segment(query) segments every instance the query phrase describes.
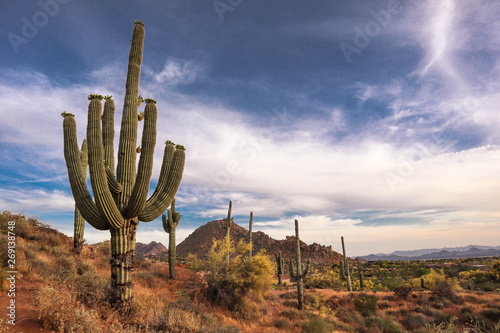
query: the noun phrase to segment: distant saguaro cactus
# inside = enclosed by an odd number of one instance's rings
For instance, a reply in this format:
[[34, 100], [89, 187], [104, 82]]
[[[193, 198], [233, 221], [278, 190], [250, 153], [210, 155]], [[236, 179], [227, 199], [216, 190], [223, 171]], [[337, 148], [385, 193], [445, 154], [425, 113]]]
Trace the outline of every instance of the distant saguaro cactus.
[[[229, 205], [227, 217], [225, 221], [225, 234], [224, 238], [228, 249], [230, 248], [230, 229], [232, 220], [231, 215], [232, 205], [232, 201], [229, 201]], [[229, 252], [227, 252], [226, 255], [226, 260], [229, 266]]]
[[[84, 235], [85, 220], [78, 209], [77, 205], [75, 203], [74, 218], [74, 247], [73, 251], [77, 254], [81, 253], [83, 247]], [[87, 176], [88, 154], [87, 141], [88, 140], [84, 139], [82, 145], [80, 153], [80, 164], [82, 171], [82, 176], [84, 181], [87, 182]]]
[[344, 242], [344, 238], [345, 237], [341, 236], [341, 240], [343, 253], [343, 264], [341, 261], [341, 274], [346, 281], [348, 291], [351, 292], [352, 290], [351, 278], [350, 273], [348, 258], [347, 259]]
[[358, 259], [357, 263], [358, 267], [358, 271], [360, 284], [360, 289], [364, 289], [364, 278], [362, 269], [361, 264], [361, 263]]
[[168, 218], [164, 213], [162, 216], [162, 221], [164, 230], [169, 234], [169, 254], [168, 252], [169, 258], [169, 271], [170, 279], [174, 279], [175, 277], [176, 250], [176, 239], [175, 232], [180, 220], [181, 216], [175, 209], [175, 198], [171, 205], [171, 210], [167, 211]]
[[300, 249], [299, 226], [297, 218], [295, 221], [296, 249], [296, 270], [293, 265], [292, 260], [289, 261], [290, 277], [292, 282], [296, 281], [298, 296], [298, 307], [300, 310], [303, 309], [304, 294], [303, 285], [303, 279], [308, 275], [309, 268], [311, 261], [309, 257], [307, 264], [304, 270], [303, 269], [301, 259]]
[[249, 259], [252, 259], [252, 232], [253, 216], [253, 212], [250, 212], [249, 230]]
[[282, 286], [282, 275], [284, 275], [284, 259], [282, 256], [282, 254], [280, 250], [275, 256], [276, 256], [277, 269], [278, 285], [278, 286]]
[[140, 74], [145, 30], [142, 22], [136, 20], [133, 32], [129, 56], [126, 86], [118, 152], [118, 160], [115, 178], [114, 169], [114, 101], [110, 98], [106, 99], [102, 115], [102, 95], [89, 95], [87, 129], [88, 157], [89, 171], [94, 201], [83, 178], [80, 162], [76, 131], [76, 123], [74, 115], [63, 112], [64, 152], [70, 185], [77, 207], [86, 221], [95, 228], [101, 230], [111, 230], [111, 276], [112, 304], [122, 312], [129, 313], [133, 296], [132, 272], [133, 268], [132, 260], [135, 249], [136, 232], [139, 222], [149, 222], [158, 218], [171, 204], [179, 187], [182, 177], [185, 159], [185, 148], [167, 140], [159, 178], [155, 191], [149, 199], [147, 198], [152, 171], [154, 147], [156, 142], [157, 106], [154, 100], [146, 99], [140, 159], [136, 168], [137, 150], [138, 108], [142, 101], [138, 96]]

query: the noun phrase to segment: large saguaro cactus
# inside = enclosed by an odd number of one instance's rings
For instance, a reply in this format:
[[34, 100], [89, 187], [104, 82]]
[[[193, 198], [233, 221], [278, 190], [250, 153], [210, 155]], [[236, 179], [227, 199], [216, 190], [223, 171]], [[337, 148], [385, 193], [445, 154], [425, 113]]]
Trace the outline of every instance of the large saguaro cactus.
[[180, 213], [176, 212], [175, 207], [175, 198], [171, 205], [171, 209], [167, 211], [167, 217], [164, 213], [162, 216], [162, 221], [164, 230], [169, 234], [169, 249], [168, 247], [169, 253], [169, 271], [170, 279], [174, 279], [175, 277], [176, 250], [176, 239], [175, 232], [178, 225], [181, 217]]
[[157, 111], [156, 101], [147, 98], [144, 113], [144, 123], [141, 146], [142, 148], [137, 168], [136, 164], [137, 154], [138, 108], [141, 102], [138, 93], [145, 30], [142, 22], [136, 21], [133, 31], [129, 56], [127, 77], [118, 151], [118, 159], [115, 178], [114, 163], [114, 113], [115, 107], [113, 99], [106, 98], [103, 114], [101, 101], [103, 97], [99, 95], [89, 95], [87, 130], [88, 160], [90, 178], [94, 200], [91, 196], [82, 175], [76, 131], [76, 123], [74, 115], [63, 112], [64, 152], [70, 185], [77, 207], [86, 221], [95, 228], [101, 230], [110, 230], [112, 255], [111, 266], [111, 275], [112, 303], [123, 312], [129, 313], [133, 294], [131, 275], [133, 269], [132, 260], [134, 255], [136, 231], [139, 221], [149, 222], [159, 217], [170, 205], [174, 198], [180, 184], [184, 167], [185, 155], [184, 146], [175, 146], [171, 141], [166, 142], [159, 179], [152, 197], [147, 198], [152, 171], [154, 147], [156, 142], [156, 133]]
[[303, 279], [307, 276], [311, 261], [309, 257], [307, 264], [303, 271], [301, 259], [300, 249], [299, 226], [298, 221], [296, 218], [295, 223], [296, 245], [296, 270], [293, 266], [292, 260], [290, 260], [289, 265], [290, 275], [291, 281], [296, 281], [297, 290], [298, 294], [298, 307], [301, 311], [303, 307], [304, 296]]
[[[76, 254], [80, 254], [83, 248], [85, 220], [78, 209], [77, 205], [75, 203], [74, 220], [74, 246], [73, 250]], [[83, 179], [86, 183], [87, 179], [88, 152], [87, 146], [87, 142], [84, 138], [82, 145], [80, 155], [80, 164], [82, 171]]]

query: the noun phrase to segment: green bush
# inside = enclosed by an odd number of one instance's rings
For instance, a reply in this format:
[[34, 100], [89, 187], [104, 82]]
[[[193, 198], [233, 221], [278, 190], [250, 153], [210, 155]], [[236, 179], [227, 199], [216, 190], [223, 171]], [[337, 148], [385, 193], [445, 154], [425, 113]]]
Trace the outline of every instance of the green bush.
[[[215, 240], [208, 255], [208, 260], [200, 260], [193, 256], [189, 256], [188, 263], [196, 270], [209, 272], [208, 286], [205, 293], [206, 297], [213, 303], [227, 308], [234, 311], [243, 300], [243, 298], [251, 292], [255, 297], [261, 297], [272, 287], [275, 269], [274, 264], [269, 257], [261, 253], [256, 254], [249, 259], [247, 253], [249, 245], [241, 242], [237, 245], [229, 244], [223, 240], [219, 241]], [[227, 259], [229, 256], [229, 263]]]
[[311, 318], [307, 321], [302, 324], [302, 332], [318, 333], [329, 332], [330, 330], [330, 325], [324, 320], [320, 318], [314, 317], [315, 318]]
[[379, 299], [376, 295], [372, 295], [362, 294], [358, 298], [354, 300], [354, 305], [357, 311], [361, 313], [362, 315], [366, 316], [370, 316], [376, 313], [377, 311], [377, 304], [379, 300]]
[[401, 285], [399, 286], [394, 288], [393, 291], [396, 296], [401, 298], [406, 299], [414, 290], [415, 289], [411, 286], [407, 285]]
[[291, 325], [290, 320], [286, 318], [278, 318], [280, 319], [275, 319], [273, 322], [275, 327], [286, 330], [290, 329]]

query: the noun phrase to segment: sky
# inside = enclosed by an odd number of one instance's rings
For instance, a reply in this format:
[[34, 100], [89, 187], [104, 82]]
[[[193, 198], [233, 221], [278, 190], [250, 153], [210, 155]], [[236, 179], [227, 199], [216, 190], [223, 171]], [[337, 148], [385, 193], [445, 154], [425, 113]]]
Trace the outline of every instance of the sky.
[[[146, 29], [140, 86], [140, 95], [158, 100], [158, 143], [168, 140], [186, 146], [186, 165], [176, 201], [182, 218], [176, 232], [178, 243], [204, 223], [225, 217], [231, 199], [236, 223], [248, 229], [250, 210], [254, 213], [253, 231], [262, 231], [279, 240], [294, 234], [294, 219], [299, 219], [301, 239], [307, 243], [317, 242], [341, 251], [340, 236], [345, 237], [348, 256], [416, 249], [477, 245], [500, 245], [500, 56], [500, 0], [435, 0], [314, 1], [240, 0], [178, 1], [130, 1], [29, 0], [2, 3], [3, 18], [0, 24], [0, 209], [36, 216], [68, 235], [72, 235], [74, 206], [64, 161], [61, 111], [72, 112], [77, 118], [79, 143], [85, 138], [87, 94], [113, 95], [116, 105], [116, 148], [118, 138], [131, 33], [136, 19], [143, 21]], [[139, 226], [136, 240], [147, 243], [154, 240], [169, 243], [159, 219]], [[97, 231], [87, 224], [84, 235], [89, 244], [109, 238], [109, 231]], [[156, 144], [151, 194], [156, 184], [163, 153], [162, 144]]]

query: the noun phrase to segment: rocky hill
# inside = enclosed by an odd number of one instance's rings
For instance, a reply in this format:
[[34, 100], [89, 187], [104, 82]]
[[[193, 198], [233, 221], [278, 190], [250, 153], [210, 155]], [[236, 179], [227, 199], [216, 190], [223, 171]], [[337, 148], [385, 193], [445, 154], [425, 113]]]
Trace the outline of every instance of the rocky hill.
[[[210, 249], [214, 238], [219, 240], [224, 238], [225, 222], [223, 219], [209, 222], [198, 228], [177, 246], [177, 256], [186, 258], [189, 253], [194, 254], [199, 257], [205, 256]], [[295, 236], [288, 236], [283, 240], [276, 240], [261, 231], [252, 233], [253, 243], [253, 252], [256, 253], [264, 249], [268, 255], [274, 256], [280, 250], [287, 261], [295, 257]], [[301, 254], [304, 261], [310, 258], [314, 264], [329, 264], [337, 263], [343, 257], [338, 253], [333, 251], [331, 246], [325, 246], [315, 243], [308, 245], [301, 241]], [[248, 230], [234, 223], [231, 224], [230, 235], [232, 241], [238, 242], [239, 240], [248, 241]]]
[[[332, 250], [332, 246], [326, 246], [315, 243], [308, 245], [304, 242], [300, 240], [301, 255], [303, 262], [309, 258], [310, 258], [313, 264], [330, 265], [334, 263], [338, 263], [343, 258], [342, 255]], [[296, 253], [295, 246], [296, 248], [296, 240], [295, 236], [286, 236], [286, 239], [277, 241], [266, 249], [269, 254], [273, 255], [281, 251], [286, 261], [291, 259], [295, 259]]]
[[[194, 254], [199, 257], [202, 257], [208, 253], [214, 239], [220, 240], [224, 238], [225, 230], [225, 219], [209, 222], [198, 228], [192, 233], [182, 242], [178, 244], [176, 249], [178, 257], [187, 257], [188, 254]], [[256, 253], [262, 249], [266, 248], [276, 241], [261, 231], [252, 233], [253, 241], [253, 252]], [[230, 230], [230, 239], [235, 242], [242, 240], [246, 242], [248, 241], [248, 230], [232, 222]]]
[[158, 242], [153, 241], [148, 244], [144, 244], [139, 242], [136, 243], [136, 248], [135, 253], [136, 255], [149, 256], [156, 256], [162, 253], [167, 252], [168, 252], [168, 250], [162, 243], [158, 243]]

